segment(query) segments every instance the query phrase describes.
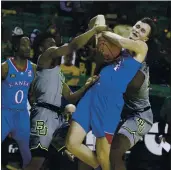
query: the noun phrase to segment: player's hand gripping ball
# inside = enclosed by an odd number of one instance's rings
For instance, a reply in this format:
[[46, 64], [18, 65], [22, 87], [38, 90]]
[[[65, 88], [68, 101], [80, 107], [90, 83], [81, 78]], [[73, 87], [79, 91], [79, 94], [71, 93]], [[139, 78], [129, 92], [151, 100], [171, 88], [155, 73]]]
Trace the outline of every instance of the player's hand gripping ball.
[[88, 25], [88, 28], [91, 29], [96, 26], [101, 25], [103, 26], [106, 25], [105, 19], [104, 15], [98, 15], [94, 17], [90, 20], [90, 21]]
[[92, 28], [95, 29], [96, 34], [101, 33], [99, 32], [106, 31], [108, 29], [106, 25], [97, 25]]

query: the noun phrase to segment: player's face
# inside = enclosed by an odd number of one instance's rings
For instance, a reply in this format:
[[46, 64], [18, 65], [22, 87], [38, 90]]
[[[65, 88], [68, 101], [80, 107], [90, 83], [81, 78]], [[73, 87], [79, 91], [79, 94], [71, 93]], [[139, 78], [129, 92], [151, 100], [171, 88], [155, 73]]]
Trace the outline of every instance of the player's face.
[[144, 23], [140, 21], [138, 21], [133, 27], [129, 37], [134, 40], [138, 40], [147, 41], [148, 39], [148, 37], [151, 31], [151, 27], [146, 23]]
[[31, 48], [30, 45], [30, 41], [28, 37], [22, 37], [20, 41], [19, 53], [20, 55], [21, 56], [25, 58], [30, 58], [30, 52]]
[[43, 50], [45, 51], [49, 48], [57, 45], [56, 44], [56, 43], [54, 39], [52, 38], [48, 38], [44, 41], [43, 46]]

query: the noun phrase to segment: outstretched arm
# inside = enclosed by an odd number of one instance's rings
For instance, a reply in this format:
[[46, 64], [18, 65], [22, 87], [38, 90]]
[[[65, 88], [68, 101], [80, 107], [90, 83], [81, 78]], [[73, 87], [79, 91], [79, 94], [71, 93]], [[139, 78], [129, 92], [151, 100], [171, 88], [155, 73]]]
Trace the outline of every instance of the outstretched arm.
[[80, 88], [80, 89], [73, 93], [69, 87], [66, 83], [64, 83], [63, 88], [63, 94], [64, 98], [70, 102], [70, 103], [75, 104], [76, 104], [79, 99], [81, 98], [84, 93], [86, 89], [84, 86]]
[[54, 46], [47, 49], [41, 56], [38, 61], [38, 66], [41, 68], [49, 68], [51, 66], [52, 62], [52, 60], [56, 59], [62, 56], [70, 54], [74, 51], [77, 50], [82, 47], [89, 41], [91, 37], [97, 33], [102, 31], [106, 29], [106, 26], [104, 25], [102, 26], [96, 26], [94, 27], [90, 30], [85, 33], [80, 35], [72, 40], [72, 42], [68, 44], [66, 44], [60, 47], [54, 47]]
[[131, 39], [122, 37], [122, 36], [116, 34], [108, 31], [104, 31], [102, 34], [103, 38], [104, 37], [111, 42], [122, 48], [129, 49], [127, 50], [133, 51], [137, 54], [139, 54], [143, 56], [146, 56], [148, 49], [147, 44], [144, 42], [139, 40], [135, 41]]
[[106, 29], [106, 26], [104, 25], [102, 26], [96, 26], [94, 27], [90, 30], [85, 33], [78, 36], [72, 40], [72, 42], [66, 45], [60, 47], [56, 49], [53, 53], [52, 58], [56, 58], [63, 55], [67, 55], [79, 49], [85, 45], [87, 44], [87, 43], [90, 39], [91, 38], [97, 33], [102, 31]]

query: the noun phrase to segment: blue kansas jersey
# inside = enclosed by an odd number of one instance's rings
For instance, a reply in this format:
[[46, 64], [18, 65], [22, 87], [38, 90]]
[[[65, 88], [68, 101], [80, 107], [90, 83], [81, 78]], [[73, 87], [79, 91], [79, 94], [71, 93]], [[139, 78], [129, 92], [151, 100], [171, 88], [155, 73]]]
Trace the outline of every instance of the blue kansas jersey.
[[27, 66], [26, 70], [22, 72], [17, 70], [17, 69], [14, 64], [13, 64], [11, 59], [9, 59], [6, 61], [8, 65], [8, 73], [6, 79], [2, 81], [2, 108], [21, 109], [27, 109], [27, 104], [28, 92], [30, 84], [32, 81], [34, 77], [34, 74], [31, 62], [28, 59], [27, 62]]

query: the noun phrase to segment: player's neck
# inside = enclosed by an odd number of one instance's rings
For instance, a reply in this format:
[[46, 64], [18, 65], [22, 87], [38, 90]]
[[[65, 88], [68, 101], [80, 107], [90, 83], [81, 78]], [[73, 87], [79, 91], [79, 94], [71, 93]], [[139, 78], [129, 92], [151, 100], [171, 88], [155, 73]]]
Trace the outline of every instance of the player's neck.
[[26, 62], [27, 60], [27, 59], [18, 55], [17, 54], [14, 58], [15, 62], [16, 61]]
[[23, 72], [27, 70], [27, 68], [28, 64], [27, 59], [23, 59], [19, 57], [14, 57], [16, 58], [12, 58], [11, 60], [13, 64], [16, 68], [17, 70]]
[[27, 59], [19, 57], [20, 56], [16, 56], [16, 58], [15, 56], [13, 60], [17, 66], [25, 66], [27, 63]]

